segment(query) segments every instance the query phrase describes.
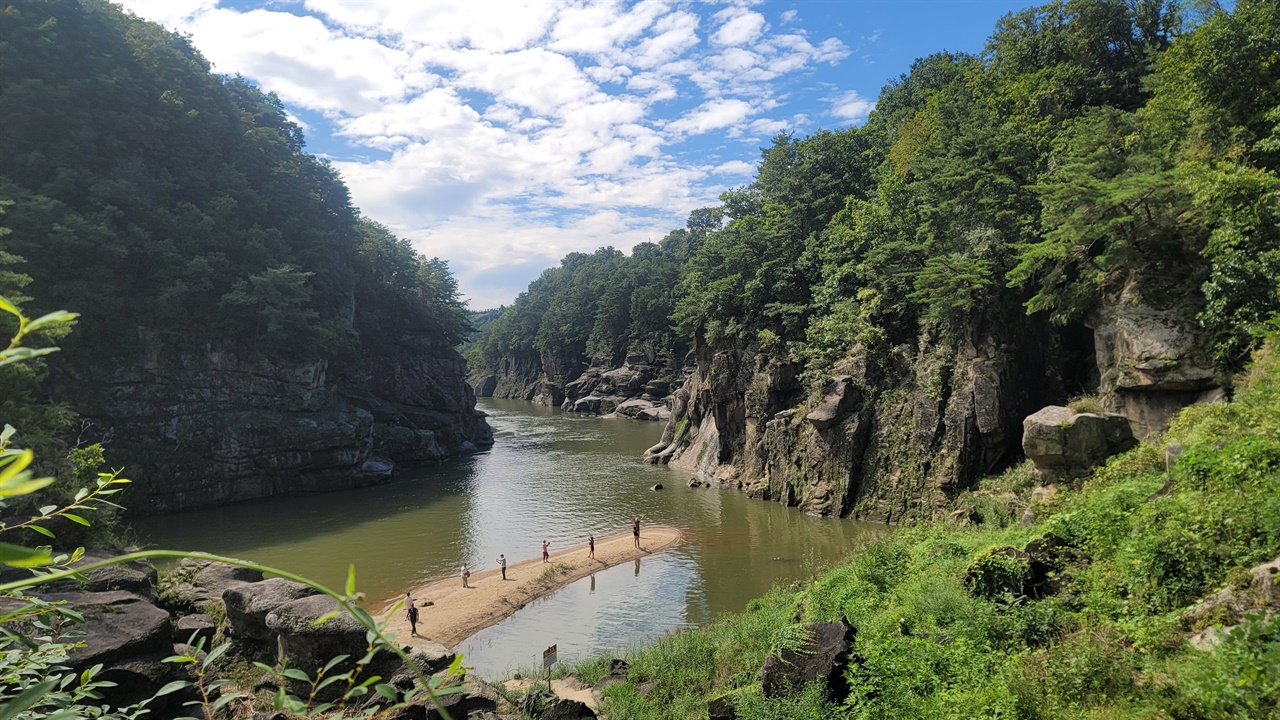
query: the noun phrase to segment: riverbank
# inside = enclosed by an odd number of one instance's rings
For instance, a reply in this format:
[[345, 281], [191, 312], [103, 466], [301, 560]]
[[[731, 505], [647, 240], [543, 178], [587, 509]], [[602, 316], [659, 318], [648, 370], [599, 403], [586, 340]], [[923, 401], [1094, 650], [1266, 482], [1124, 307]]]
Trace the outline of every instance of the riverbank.
[[[504, 620], [529, 603], [569, 584], [611, 566], [636, 560], [674, 547], [682, 542], [683, 534], [678, 528], [667, 526], [649, 526], [642, 529], [640, 548], [635, 548], [630, 532], [597, 539], [595, 557], [591, 559], [586, 543], [551, 555], [547, 563], [539, 557], [508, 565], [505, 582], [499, 569], [472, 572], [467, 588], [462, 587], [460, 578], [455, 574], [408, 590], [419, 604], [429, 601], [434, 605], [421, 608], [418, 629], [419, 637], [451, 647], [485, 628]], [[409, 625], [402, 607], [388, 618], [388, 628], [401, 643], [412, 644], [418, 638], [411, 638]]]

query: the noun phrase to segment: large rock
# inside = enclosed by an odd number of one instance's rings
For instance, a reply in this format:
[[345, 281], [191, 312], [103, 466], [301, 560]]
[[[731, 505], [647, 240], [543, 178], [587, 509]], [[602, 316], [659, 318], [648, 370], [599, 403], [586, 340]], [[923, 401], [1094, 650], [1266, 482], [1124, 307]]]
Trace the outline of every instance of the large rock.
[[617, 405], [614, 412], [620, 415], [634, 419], [654, 421], [669, 419], [670, 413], [665, 404], [638, 398], [632, 398]]
[[265, 641], [273, 638], [276, 632], [267, 626], [267, 616], [277, 609], [295, 600], [318, 594], [314, 589], [302, 584], [281, 578], [272, 578], [259, 582], [242, 584], [228, 588], [223, 595], [228, 620], [232, 637], [240, 640]]
[[184, 558], [173, 568], [167, 572], [160, 585], [160, 599], [162, 604], [180, 610], [203, 612], [220, 606], [225, 591], [230, 588], [263, 580], [263, 573], [248, 568], [197, 558]]
[[1136, 285], [1130, 285], [1102, 309], [1095, 324], [1094, 334], [1097, 366], [1100, 372], [1099, 392], [1110, 398], [1110, 409], [1129, 417], [1139, 437], [1164, 431], [1175, 414], [1189, 404], [1222, 399], [1223, 393], [1217, 380], [1211, 350], [1211, 336], [1196, 318], [1197, 310], [1190, 307], [1153, 307]]
[[800, 692], [806, 685], [818, 681], [825, 682], [828, 698], [844, 698], [848, 693], [848, 686], [844, 676], [856, 634], [856, 630], [843, 619], [837, 622], [815, 623], [804, 626], [811, 637], [805, 645], [797, 650], [785, 649], [778, 654], [771, 654], [766, 659], [761, 672], [763, 694], [767, 697], [778, 697]]
[[196, 646], [200, 640], [204, 640], [204, 646], [206, 650], [212, 649], [212, 643], [216, 630], [216, 622], [207, 614], [198, 613], [184, 616], [178, 619], [175, 625], [175, 638], [185, 644]]
[[1213, 631], [1212, 624], [1231, 626], [1241, 621], [1246, 615], [1256, 612], [1275, 613], [1280, 607], [1280, 556], [1271, 561], [1251, 568], [1248, 574], [1248, 584], [1243, 587], [1228, 587], [1208, 597], [1185, 613], [1183, 619], [1190, 629], [1206, 631], [1199, 636], [1198, 648], [1205, 649], [1215, 645], [1223, 633]]
[[84, 632], [84, 636], [76, 640], [84, 645], [70, 652], [67, 663], [78, 670], [98, 664], [109, 665], [135, 657], [168, 651], [172, 645], [171, 614], [138, 595], [121, 591], [93, 592], [53, 593], [40, 596], [47, 602], [65, 602], [65, 606], [80, 613], [85, 619], [85, 623], [75, 628]]
[[[157, 570], [145, 560], [111, 565], [84, 573], [85, 581], [70, 579], [45, 585], [43, 589], [48, 592], [74, 592], [78, 590], [89, 592], [103, 592], [116, 590], [128, 592], [150, 599], [154, 597], [157, 580]], [[109, 559], [122, 553], [112, 551], [100, 550], [88, 550], [78, 564], [80, 566]]]
[[578, 720], [593, 719], [598, 717], [594, 710], [583, 702], [561, 698], [556, 700], [553, 704], [541, 713], [540, 720]]
[[1086, 477], [1109, 457], [1132, 448], [1137, 444], [1127, 418], [1119, 414], [1078, 413], [1066, 407], [1048, 406], [1024, 419], [1023, 451], [1034, 464], [1038, 476], [1045, 482]]
[[824, 389], [824, 395], [815, 408], [804, 417], [817, 429], [823, 430], [833, 426], [842, 420], [850, 406], [856, 403], [860, 398], [860, 394], [857, 388], [853, 386], [849, 376], [834, 378]]

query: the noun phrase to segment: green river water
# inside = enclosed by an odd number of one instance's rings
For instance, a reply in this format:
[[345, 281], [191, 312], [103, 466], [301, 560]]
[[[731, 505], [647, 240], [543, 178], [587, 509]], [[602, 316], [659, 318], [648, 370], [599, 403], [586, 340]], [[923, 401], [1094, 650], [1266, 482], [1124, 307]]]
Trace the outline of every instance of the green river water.
[[[703, 624], [726, 612], [737, 611], [775, 586], [810, 576], [816, 569], [844, 558], [866, 540], [888, 531], [884, 526], [808, 516], [777, 504], [751, 500], [737, 491], [686, 488], [687, 475], [641, 462], [642, 451], [659, 440], [659, 423], [581, 417], [526, 402], [482, 399], [478, 407], [489, 414], [496, 441], [492, 450], [457, 461], [408, 470], [389, 485], [356, 491], [292, 495], [134, 521], [134, 528], [144, 545], [227, 554], [286, 569], [341, 588], [348, 564], [356, 564], [357, 585], [377, 606], [423, 580], [453, 574], [460, 562], [489, 570], [500, 552], [513, 562], [536, 557], [543, 537], [557, 550], [583, 543], [589, 531], [600, 537], [629, 530], [633, 515], [650, 524], [670, 524], [684, 529], [686, 542], [677, 549], [598, 572], [522, 609], [510, 618], [465, 641], [458, 648], [481, 676], [495, 678], [538, 664], [543, 648], [557, 643], [561, 660], [573, 660], [641, 644], [677, 628]], [[658, 482], [667, 488], [657, 492], [648, 489]]]

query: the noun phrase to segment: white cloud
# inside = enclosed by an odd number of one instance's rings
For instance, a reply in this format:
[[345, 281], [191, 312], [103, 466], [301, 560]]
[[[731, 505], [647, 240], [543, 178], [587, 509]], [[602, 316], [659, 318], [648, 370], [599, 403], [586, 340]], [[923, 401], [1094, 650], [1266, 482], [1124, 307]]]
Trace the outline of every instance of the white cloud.
[[832, 106], [831, 114], [837, 118], [857, 123], [865, 121], [870, 113], [874, 108], [874, 102], [859, 95], [856, 91], [850, 90], [830, 100]]
[[737, 125], [753, 111], [750, 103], [736, 99], [723, 99], [708, 102], [668, 125], [667, 129], [673, 133], [699, 134]]
[[717, 13], [715, 17], [723, 23], [711, 37], [711, 41], [718, 45], [729, 45], [733, 46], [751, 43], [761, 36], [766, 24], [764, 16], [755, 12], [736, 7], [730, 7]]
[[752, 175], [756, 170], [756, 166], [750, 163], [739, 160], [735, 160], [720, 164], [712, 169], [712, 172], [719, 175]]

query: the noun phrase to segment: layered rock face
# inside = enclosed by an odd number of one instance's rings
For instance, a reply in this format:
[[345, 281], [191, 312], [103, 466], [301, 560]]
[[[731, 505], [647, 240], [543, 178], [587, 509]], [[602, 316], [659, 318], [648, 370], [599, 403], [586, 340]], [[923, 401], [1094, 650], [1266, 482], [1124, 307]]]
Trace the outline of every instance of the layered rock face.
[[[1145, 307], [1129, 297], [1101, 314], [1094, 329], [1077, 326], [1058, 328], [1012, 310], [986, 327], [971, 329], [968, 338], [947, 344], [922, 340], [917, 347], [899, 346], [876, 358], [856, 347], [821, 388], [805, 386], [799, 365], [768, 360], [750, 348], [713, 352], [700, 347], [695, 370], [672, 397], [672, 416], [660, 443], [645, 453], [648, 461], [669, 464], [707, 479], [817, 514], [847, 516], [883, 522], [935, 517], [948, 500], [986, 475], [998, 473], [1022, 458], [1023, 420], [1037, 411], [1083, 393], [1102, 391], [1118, 414], [1132, 423], [1136, 433], [1163, 430], [1172, 414], [1187, 404], [1221, 395], [1203, 359], [1204, 337], [1187, 329], [1195, 323], [1174, 311]], [[1104, 433], [1102, 458], [1132, 441], [1118, 426]]]
[[388, 481], [399, 463], [440, 460], [491, 446], [492, 433], [464, 381], [465, 363], [454, 349], [427, 335], [396, 336], [389, 350], [347, 368], [337, 377], [325, 361], [285, 362], [247, 359], [213, 349], [169, 349], [154, 337], [143, 336], [137, 361], [59, 365], [54, 390], [73, 402], [93, 431], [108, 440], [109, 461], [125, 467], [134, 484], [127, 499], [131, 512], [149, 513], [219, 504], [288, 492], [350, 489]]
[[477, 396], [522, 399], [579, 413], [664, 422], [670, 419], [669, 398], [675, 371], [656, 360], [654, 353], [641, 350], [628, 356], [620, 367], [612, 367], [603, 361], [587, 362], [543, 353], [535, 363], [530, 358], [514, 357], [504, 358], [495, 370], [483, 372], [469, 377]]

